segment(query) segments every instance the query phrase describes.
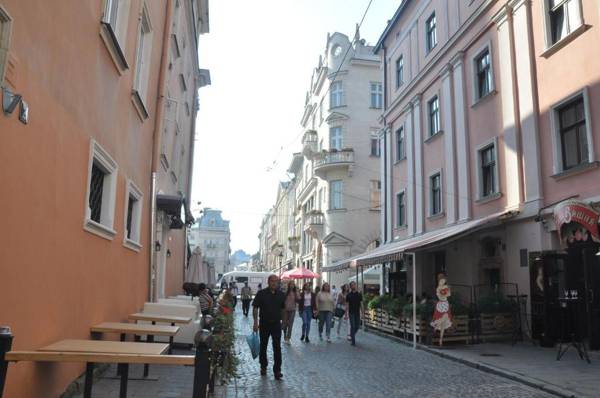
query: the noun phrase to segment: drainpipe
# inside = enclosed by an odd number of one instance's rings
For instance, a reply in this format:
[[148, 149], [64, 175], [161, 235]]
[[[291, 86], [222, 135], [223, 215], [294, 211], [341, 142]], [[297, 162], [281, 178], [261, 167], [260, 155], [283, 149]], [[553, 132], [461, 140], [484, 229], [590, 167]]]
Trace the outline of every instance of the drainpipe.
[[149, 301], [153, 302], [156, 298], [156, 254], [154, 246], [156, 231], [156, 207], [157, 177], [160, 154], [163, 124], [164, 107], [166, 83], [166, 75], [168, 55], [172, 24], [173, 0], [166, 0], [166, 13], [164, 23], [162, 46], [158, 85], [158, 92], [156, 104], [155, 124], [153, 135], [153, 141], [151, 185], [151, 222], [149, 248], [150, 256], [149, 295]]

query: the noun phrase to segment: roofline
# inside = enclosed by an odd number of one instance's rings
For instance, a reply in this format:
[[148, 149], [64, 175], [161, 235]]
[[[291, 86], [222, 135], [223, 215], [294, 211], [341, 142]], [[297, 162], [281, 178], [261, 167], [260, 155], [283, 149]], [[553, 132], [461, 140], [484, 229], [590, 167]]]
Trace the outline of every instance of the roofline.
[[402, 2], [396, 11], [392, 19], [388, 23], [384, 31], [381, 35], [373, 51], [376, 55], [383, 45], [383, 42], [387, 37], [390, 31], [402, 14], [405, 8], [412, 0], [403, 0]]

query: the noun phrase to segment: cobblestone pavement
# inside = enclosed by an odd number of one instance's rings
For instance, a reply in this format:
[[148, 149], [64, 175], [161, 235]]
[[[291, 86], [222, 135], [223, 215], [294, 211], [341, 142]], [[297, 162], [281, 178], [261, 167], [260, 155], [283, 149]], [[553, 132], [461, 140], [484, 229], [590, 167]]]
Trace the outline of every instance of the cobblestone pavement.
[[553, 396], [512, 381], [459, 364], [419, 350], [415, 351], [410, 347], [361, 331], [357, 335], [357, 346], [351, 346], [344, 336], [340, 339], [332, 331], [332, 344], [319, 340], [316, 322], [312, 324], [309, 345], [300, 341], [301, 320], [297, 315], [294, 325], [294, 331], [291, 345], [282, 344], [283, 366], [283, 381], [274, 381], [271, 369], [272, 354], [269, 349], [269, 371], [266, 377], [260, 377], [258, 358], [253, 361], [244, 337], [251, 331], [252, 317], [245, 318], [239, 311], [236, 315], [237, 343], [240, 359], [239, 377], [228, 390], [227, 397], [285, 397], [296, 398], [321, 396], [331, 398], [346, 397], [458, 397], [462, 398], [473, 397], [531, 397], [540, 398]]
[[[333, 343], [319, 341], [316, 322], [311, 327], [311, 343], [305, 344], [300, 341], [301, 320], [297, 316], [294, 325], [294, 333], [291, 345], [282, 344], [284, 381], [275, 381], [270, 368], [267, 376], [260, 377], [258, 359], [253, 360], [245, 340], [245, 335], [251, 332], [252, 317], [244, 318], [239, 307], [236, 314], [237, 346], [240, 360], [239, 377], [226, 388], [217, 390], [216, 397], [273, 397], [298, 398], [323, 396], [329, 398], [376, 397], [445, 397], [476, 398], [514, 397], [533, 398], [552, 397], [547, 394], [512, 381], [477, 370], [439, 357], [362, 331], [357, 336], [357, 346], [353, 347], [343, 337], [338, 339], [333, 331]], [[180, 366], [150, 366], [150, 375], [156, 377], [156, 381], [129, 380], [128, 398], [188, 398], [192, 395], [193, 368]], [[113, 398], [119, 396], [119, 379], [103, 378], [94, 384], [94, 398]], [[143, 371], [141, 365], [132, 365], [130, 369], [130, 377], [139, 377]], [[111, 367], [104, 376], [114, 376], [115, 368]], [[194, 354], [189, 351], [175, 350], [179, 354]], [[269, 359], [271, 368], [272, 354], [269, 349]]]

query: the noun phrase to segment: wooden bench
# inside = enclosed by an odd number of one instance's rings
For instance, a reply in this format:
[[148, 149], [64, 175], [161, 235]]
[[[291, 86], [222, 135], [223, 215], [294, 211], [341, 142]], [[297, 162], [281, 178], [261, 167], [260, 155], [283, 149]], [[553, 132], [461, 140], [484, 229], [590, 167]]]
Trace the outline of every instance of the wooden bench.
[[[5, 354], [5, 361], [10, 362], [30, 361], [35, 362], [67, 362], [86, 363], [84, 398], [92, 398], [93, 371], [96, 363], [116, 363], [120, 371], [120, 398], [126, 398], [129, 368], [129, 364], [183, 365], [195, 365], [193, 398], [206, 397], [206, 388], [208, 383], [210, 367], [207, 351], [197, 350], [195, 356], [187, 355], [161, 355], [167, 348], [167, 344], [99, 341], [73, 340], [64, 340], [36, 351], [11, 351]], [[59, 350], [60, 346], [67, 350]], [[107, 351], [96, 352], [103, 349]]]

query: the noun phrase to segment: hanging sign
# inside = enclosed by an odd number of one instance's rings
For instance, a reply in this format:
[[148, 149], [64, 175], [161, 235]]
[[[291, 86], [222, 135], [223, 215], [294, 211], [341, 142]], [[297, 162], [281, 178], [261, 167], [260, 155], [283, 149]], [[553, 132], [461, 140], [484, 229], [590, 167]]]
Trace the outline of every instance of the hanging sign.
[[600, 235], [598, 227], [598, 223], [600, 215], [598, 212], [588, 205], [580, 202], [572, 201], [566, 201], [556, 206], [554, 210], [554, 217], [559, 237], [561, 242], [570, 244], [576, 241], [588, 241], [590, 234], [593, 241], [600, 242]]

